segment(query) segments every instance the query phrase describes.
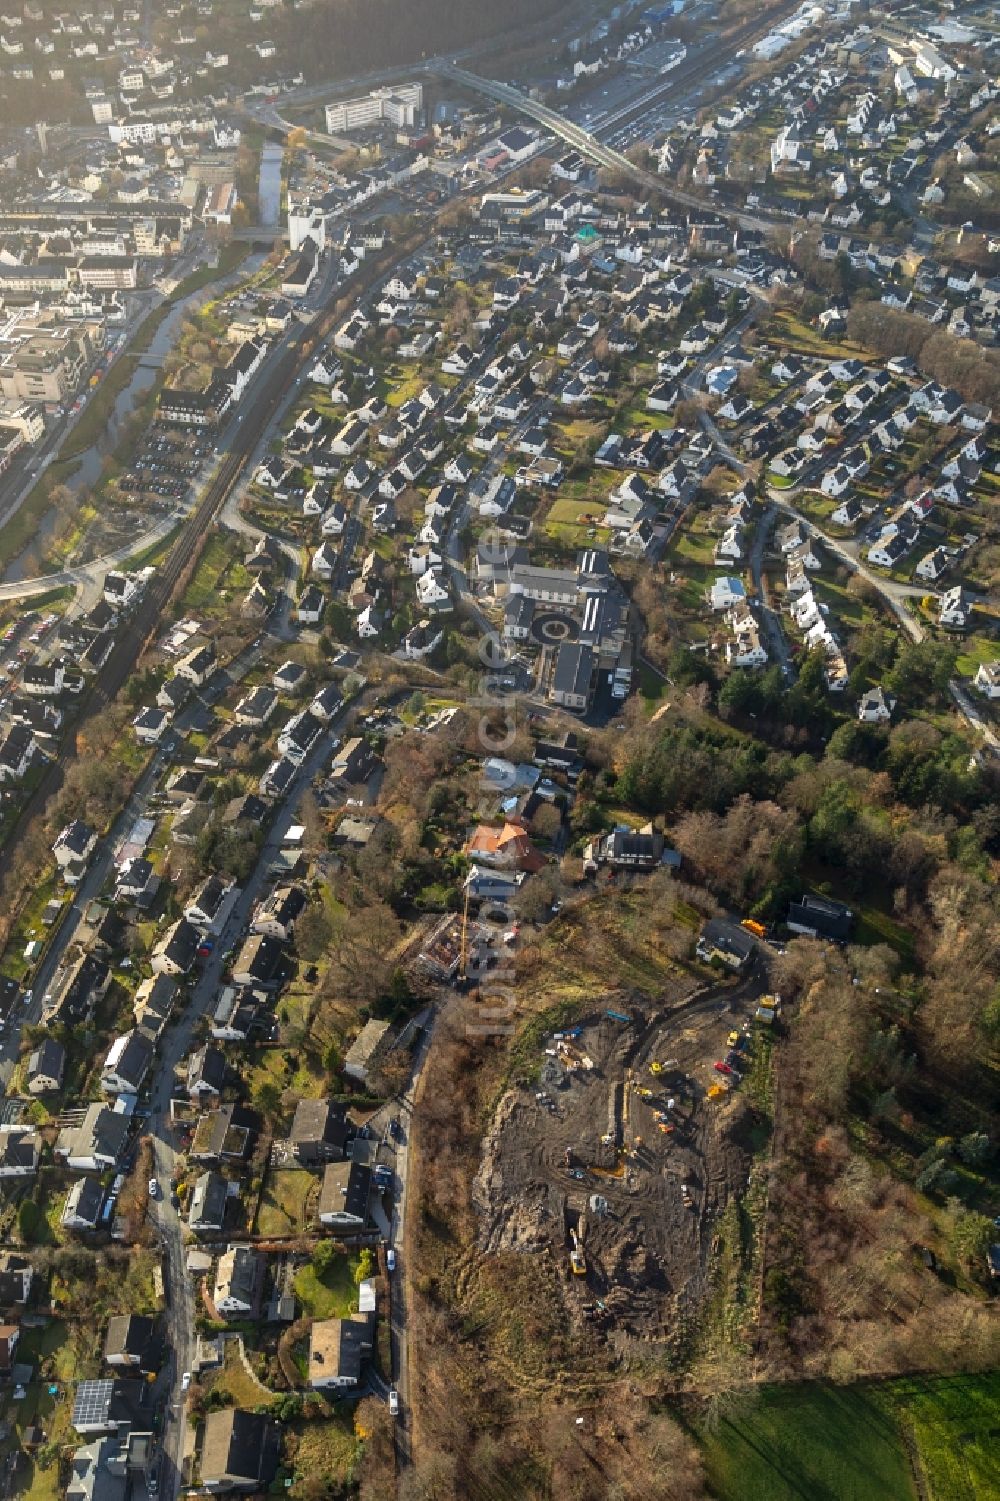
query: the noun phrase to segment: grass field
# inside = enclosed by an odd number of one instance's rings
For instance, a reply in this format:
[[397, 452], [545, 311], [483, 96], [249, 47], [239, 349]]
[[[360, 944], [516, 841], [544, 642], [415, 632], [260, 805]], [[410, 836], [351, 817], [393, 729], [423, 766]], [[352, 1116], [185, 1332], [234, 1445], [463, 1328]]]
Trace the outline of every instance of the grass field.
[[357, 1258], [341, 1255], [334, 1259], [327, 1271], [320, 1277], [311, 1263], [302, 1268], [295, 1277], [295, 1292], [307, 1315], [321, 1319], [348, 1316], [357, 1310], [358, 1292], [354, 1277]]
[[810, 1387], [764, 1390], [753, 1405], [720, 1421], [715, 1431], [701, 1435], [709, 1486], [720, 1501], [848, 1501], [918, 1501], [903, 1442], [895, 1423], [864, 1389]]
[[848, 341], [839, 342], [825, 338], [820, 331], [803, 322], [790, 312], [782, 310], [775, 313], [768, 329], [770, 342], [782, 350], [789, 349], [802, 354], [831, 359], [850, 357], [857, 358], [863, 362], [869, 362], [875, 357]]
[[884, 943], [895, 949], [905, 963], [912, 962], [914, 950], [914, 935], [886, 913], [871, 905], [863, 905], [859, 908], [855, 942], [863, 945]]
[[606, 501], [581, 498], [566, 497], [557, 499], [552, 503], [544, 524], [545, 531], [553, 538], [568, 545], [579, 546], [605, 546], [611, 537], [611, 530], [598, 524], [606, 509]]
[[311, 1193], [318, 1181], [314, 1175], [302, 1169], [280, 1169], [269, 1172], [258, 1213], [256, 1228], [258, 1233], [265, 1236], [283, 1236], [297, 1234], [307, 1228], [307, 1215]]
[[899, 1383], [888, 1389], [889, 1400], [901, 1424], [908, 1426], [932, 1501], [985, 1501], [1000, 1495], [1000, 1371], [985, 1374]]
[[739, 573], [738, 567], [728, 568], [722, 564], [716, 566], [714, 560], [715, 538], [704, 529], [698, 529], [693, 525], [686, 525], [672, 540], [665, 556], [665, 563], [671, 578], [668, 588], [671, 599], [686, 610], [700, 616], [706, 613], [705, 593], [717, 577], [724, 573]]
[[1000, 1371], [981, 1376], [929, 1378], [849, 1388], [814, 1385], [764, 1390], [757, 1400], [723, 1418], [713, 1430], [700, 1433], [709, 1484], [718, 1501], [917, 1501], [919, 1493], [907, 1451], [907, 1440], [918, 1464], [928, 1501], [992, 1501], [1000, 1495]]
[[962, 647], [956, 664], [959, 674], [974, 677], [980, 665], [994, 661], [1000, 656], [1000, 647], [995, 639], [982, 635], [973, 634], [963, 638]]
[[287, 1430], [295, 1439], [295, 1454], [290, 1495], [295, 1497], [297, 1484], [307, 1479], [314, 1483], [319, 1479], [330, 1496], [345, 1494], [342, 1489], [358, 1458], [359, 1444], [354, 1432], [353, 1409], [349, 1408], [333, 1414], [327, 1421], [291, 1424]]
[[234, 1337], [226, 1340], [223, 1364], [215, 1374], [209, 1383], [211, 1390], [225, 1392], [235, 1406], [251, 1410], [259, 1404], [268, 1400], [266, 1393], [251, 1377], [239, 1355], [237, 1341]]
[[247, 591], [252, 583], [252, 577], [243, 566], [242, 557], [245, 550], [238, 537], [213, 534], [207, 541], [183, 600], [185, 610], [210, 615], [226, 614], [231, 596]]

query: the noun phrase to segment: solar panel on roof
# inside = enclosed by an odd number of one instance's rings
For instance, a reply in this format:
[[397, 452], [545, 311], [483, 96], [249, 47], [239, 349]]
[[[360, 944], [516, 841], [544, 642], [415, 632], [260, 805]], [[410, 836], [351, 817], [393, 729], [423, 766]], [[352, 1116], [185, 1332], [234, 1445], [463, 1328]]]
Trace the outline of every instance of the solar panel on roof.
[[76, 1390], [72, 1420], [73, 1426], [90, 1425], [103, 1422], [106, 1418], [113, 1391], [113, 1380], [86, 1380], [79, 1383]]

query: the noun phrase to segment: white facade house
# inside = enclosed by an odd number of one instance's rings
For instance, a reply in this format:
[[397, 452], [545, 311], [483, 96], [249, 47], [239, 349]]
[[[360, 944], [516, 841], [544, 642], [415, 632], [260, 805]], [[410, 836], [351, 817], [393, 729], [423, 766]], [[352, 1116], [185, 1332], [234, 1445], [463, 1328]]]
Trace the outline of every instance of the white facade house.
[[859, 701], [857, 715], [859, 721], [863, 723], [888, 723], [896, 704], [896, 699], [890, 695], [879, 685], [865, 693]]

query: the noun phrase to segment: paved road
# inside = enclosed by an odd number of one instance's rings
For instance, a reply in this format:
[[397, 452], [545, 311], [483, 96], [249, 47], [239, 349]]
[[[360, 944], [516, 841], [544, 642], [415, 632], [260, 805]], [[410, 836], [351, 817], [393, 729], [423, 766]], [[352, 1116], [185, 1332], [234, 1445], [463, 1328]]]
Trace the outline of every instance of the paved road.
[[[400, 1123], [401, 1137], [396, 1143], [394, 1198], [390, 1243], [397, 1248], [397, 1258], [406, 1242], [407, 1215], [412, 1211], [409, 1193], [409, 1149], [415, 1100], [421, 1075], [430, 1047], [434, 1017], [433, 1012], [427, 1012], [424, 1019], [424, 1029], [414, 1061], [413, 1071], [406, 1091], [393, 1105], [393, 1118]], [[400, 1398], [401, 1418], [397, 1433], [397, 1453], [404, 1463], [409, 1457], [409, 1414], [412, 1403], [409, 1382], [409, 1268], [397, 1260], [390, 1335], [394, 1381]]]
[[[771, 503], [790, 518], [798, 520], [809, 534], [817, 538], [853, 572], [864, 578], [879, 594], [912, 641], [921, 642], [927, 633], [921, 623], [906, 607], [907, 600], [933, 592], [926, 587], [905, 584], [879, 575], [860, 560], [857, 542], [844, 542], [827, 534], [786, 499], [787, 493], [770, 490]], [[965, 685], [955, 678], [949, 682], [949, 693], [959, 713], [974, 730], [981, 735], [994, 754], [1000, 754], [1000, 736], [985, 720]]]
[[[28, 599], [64, 587], [74, 587], [85, 596], [102, 592], [104, 575], [109, 570], [133, 557], [170, 534], [190, 508], [187, 504], [183, 510], [176, 511], [158, 521], [156, 525], [113, 552], [94, 559], [87, 563], [57, 573], [0, 585], [0, 601]], [[96, 603], [96, 596], [89, 603]]]
[[779, 663], [786, 677], [790, 679], [793, 672], [791, 652], [778, 614], [771, 605], [763, 584], [763, 554], [773, 532], [778, 510], [770, 504], [765, 510], [758, 524], [750, 556], [750, 564], [754, 594], [760, 599], [760, 615], [769, 646], [771, 660]]
[[194, 1289], [186, 1272], [183, 1224], [169, 1197], [171, 1176], [177, 1162], [176, 1133], [169, 1119], [175, 1071], [189, 1052], [199, 1023], [218, 997], [225, 966], [225, 954], [249, 922], [253, 910], [269, 881], [271, 864], [278, 855], [293, 819], [297, 801], [330, 752], [332, 737], [341, 723], [339, 719], [324, 735], [296, 773], [279, 808], [256, 865], [190, 994], [180, 1021], [167, 1032], [152, 1090], [149, 1131], [153, 1139], [155, 1171], [164, 1193], [152, 1209], [169, 1270], [170, 1290], [167, 1305], [167, 1322], [173, 1362], [171, 1400], [163, 1441], [166, 1474], [161, 1477], [160, 1495], [166, 1501], [174, 1501], [182, 1482], [184, 1446], [188, 1430], [180, 1388], [182, 1372], [192, 1370], [196, 1339]]
[[73, 894], [73, 900], [51, 942], [50, 948], [32, 980], [33, 999], [18, 1021], [12, 1021], [0, 1044], [0, 1084], [6, 1091], [19, 1053], [21, 1028], [26, 1024], [37, 1024], [42, 1018], [43, 999], [68, 951], [78, 935], [86, 908], [102, 891], [114, 863], [114, 853], [136, 818], [142, 815], [146, 800], [165, 764], [167, 752], [161, 747], [137, 782], [132, 794], [106, 838], [100, 842], [85, 875]]
[[[745, 333], [769, 307], [767, 303], [754, 289], [744, 288], [754, 300], [746, 314], [712, 347], [696, 358], [682, 380], [682, 390], [687, 398], [696, 398], [701, 391], [706, 374], [711, 367], [724, 361], [726, 354], [738, 344]], [[740, 476], [745, 476], [749, 469], [720, 431], [711, 414], [703, 407], [699, 406], [698, 417], [703, 430], [708, 434], [716, 450]]]

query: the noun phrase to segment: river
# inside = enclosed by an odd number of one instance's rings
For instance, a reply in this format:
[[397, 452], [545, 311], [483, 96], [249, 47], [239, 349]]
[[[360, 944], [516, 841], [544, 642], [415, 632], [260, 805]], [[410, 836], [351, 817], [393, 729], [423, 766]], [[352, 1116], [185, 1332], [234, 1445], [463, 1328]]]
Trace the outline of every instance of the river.
[[[160, 363], [170, 353], [184, 318], [192, 307], [199, 305], [210, 295], [217, 295], [220, 288], [246, 276], [262, 263], [264, 257], [258, 254], [245, 261], [238, 270], [210, 289], [200, 289], [173, 306], [156, 331], [145, 354], [134, 362], [135, 367], [131, 377], [116, 399], [112, 413], [102, 437], [79, 457], [76, 468], [62, 483], [73, 492], [93, 486], [99, 479], [104, 459], [115, 447], [122, 424], [140, 403], [158, 376]], [[55, 512], [49, 511], [41, 518], [32, 542], [24, 552], [13, 559], [3, 574], [3, 582], [19, 582], [27, 577], [26, 566], [38, 542], [47, 542], [55, 526]], [[69, 434], [61, 457], [73, 457], [73, 435]], [[127, 352], [119, 358], [131, 358]]]
[[277, 143], [268, 141], [262, 147], [258, 193], [258, 211], [260, 225], [268, 227], [277, 227], [280, 219], [281, 187], [281, 168], [284, 154], [283, 147]]

